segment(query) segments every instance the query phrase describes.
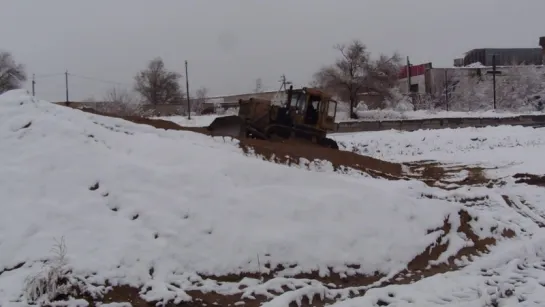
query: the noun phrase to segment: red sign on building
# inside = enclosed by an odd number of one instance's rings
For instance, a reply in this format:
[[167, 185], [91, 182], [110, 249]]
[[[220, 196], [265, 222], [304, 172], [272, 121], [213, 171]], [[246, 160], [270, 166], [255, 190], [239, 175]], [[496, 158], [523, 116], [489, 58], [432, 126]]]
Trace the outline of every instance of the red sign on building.
[[[415, 65], [411, 65], [410, 70], [411, 76], [413, 77], [415, 76], [424, 75], [426, 71], [427, 70], [432, 68], [432, 63], [424, 63], [426, 64]], [[403, 66], [400, 71], [398, 77], [400, 79], [404, 79], [408, 77], [408, 73], [407, 66]]]

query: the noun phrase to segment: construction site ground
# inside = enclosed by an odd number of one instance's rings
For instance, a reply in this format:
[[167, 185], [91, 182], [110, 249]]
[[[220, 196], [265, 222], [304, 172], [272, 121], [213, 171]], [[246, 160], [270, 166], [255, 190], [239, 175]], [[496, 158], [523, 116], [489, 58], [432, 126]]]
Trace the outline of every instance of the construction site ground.
[[[395, 163], [370, 157], [353, 152], [320, 147], [303, 140], [266, 141], [254, 139], [239, 139], [239, 145], [245, 154], [257, 155], [261, 159], [281, 164], [301, 166], [301, 160], [306, 168], [315, 161], [329, 161], [336, 172], [360, 171], [360, 173], [390, 180], [402, 180], [417, 179], [431, 186], [449, 190], [456, 189], [462, 186], [485, 186], [490, 188], [502, 184], [502, 180], [487, 178], [482, 167], [461, 165], [453, 166], [443, 165], [437, 161], [420, 161], [405, 163]], [[448, 262], [440, 265], [430, 265], [447, 249], [448, 243], [443, 243], [440, 236], [434, 246], [430, 246], [408, 264], [407, 270], [387, 279], [382, 275], [367, 276], [363, 275], [341, 278], [337, 273], [323, 278], [316, 272], [292, 276], [298, 279], [309, 279], [318, 280], [325, 284], [331, 283], [345, 287], [367, 288], [382, 287], [393, 284], [408, 284], [433, 275], [459, 269], [455, 262], [463, 257], [477, 256], [488, 251], [488, 247], [496, 244], [496, 238], [480, 238], [474, 234], [469, 223], [472, 218], [466, 211], [459, 211], [460, 223], [457, 230], [473, 240], [474, 246], [462, 249], [457, 255], [449, 258]], [[158, 129], [190, 131], [210, 135], [204, 127], [184, 127], [165, 120], [136, 117], [124, 117], [129, 121], [152, 126]], [[232, 306], [241, 301], [238, 295], [226, 296], [193, 292], [192, 295], [197, 298], [195, 306], [211, 305], [218, 304]], [[124, 296], [134, 297], [138, 306], [149, 304], [137, 297], [138, 289], [127, 287], [116, 288], [106, 297], [104, 302], [122, 301]], [[266, 281], [272, 279], [277, 271], [285, 268], [274, 268], [266, 275], [243, 274], [226, 276], [205, 276], [207, 278], [223, 282], [238, 282], [245, 277], [252, 277]], [[518, 173], [513, 176], [517, 183], [525, 183], [545, 187], [545, 176]], [[322, 300], [317, 297], [312, 297], [313, 303], [307, 298], [301, 302], [301, 306], [319, 306], [333, 303], [339, 296]], [[250, 300], [242, 300], [245, 306], [259, 306], [267, 300], [266, 296]], [[516, 235], [512, 229], [504, 229], [500, 235], [505, 238], [511, 238]], [[451, 178], [461, 171], [467, 171], [469, 175], [458, 181]], [[446, 219], [441, 231], [447, 234], [452, 226]], [[480, 199], [463, 199], [459, 201], [473, 205]], [[365, 289], [352, 294], [355, 296], [364, 294]], [[512, 203], [504, 196], [507, 204], [512, 207]]]
[[[455, 159], [461, 148], [453, 148], [451, 157], [444, 161], [422, 153], [405, 154], [398, 148], [413, 149], [408, 146], [385, 146], [379, 139], [374, 142], [356, 140], [358, 136], [341, 135], [332, 137], [339, 142], [341, 149], [335, 150], [297, 141], [273, 142], [251, 139], [234, 140], [228, 136], [224, 141], [233, 143], [240, 147], [241, 153], [253, 158], [314, 172], [334, 172], [355, 184], [359, 178], [371, 178], [382, 185], [386, 182], [396, 189], [402, 185], [409, 191], [415, 190], [413, 197], [423, 200], [439, 200], [454, 204], [460, 207], [446, 216], [439, 227], [427, 229], [427, 234], [436, 238], [401, 269], [390, 275], [378, 272], [364, 275], [362, 263], [346, 263], [348, 271], [338, 273], [331, 267], [325, 272], [319, 269], [289, 273], [297, 264], [284, 263], [272, 264], [265, 259], [256, 258], [260, 266], [258, 271], [223, 274], [200, 272], [191, 279], [191, 284], [179, 284], [172, 280], [168, 291], [184, 293], [191, 297], [191, 301], [177, 301], [173, 299], [154, 300], [146, 296], [146, 286], [110, 283], [93, 285], [107, 288], [99, 294], [80, 288], [74, 290], [80, 295], [73, 297], [56, 297], [68, 306], [87, 303], [92, 306], [109, 303], [129, 303], [133, 306], [154, 306], [162, 302], [167, 306], [325, 306], [345, 301], [346, 306], [387, 306], [402, 302], [423, 306], [423, 302], [434, 303], [432, 298], [412, 299], [402, 294], [404, 288], [396, 288], [395, 285], [415, 285], [416, 292], [428, 290], [448, 273], [453, 280], [464, 281], [471, 267], [483, 282], [484, 290], [497, 288], [493, 282], [504, 277], [493, 265], [504, 268], [506, 262], [498, 255], [521, 250], [519, 246], [507, 246], [511, 239], [526, 240], [527, 245], [540, 243], [539, 229], [545, 226], [544, 173], [528, 173], [525, 168], [494, 164], [464, 162], [464, 158]], [[134, 123], [165, 130], [186, 131], [209, 135], [204, 127], [184, 127], [168, 121], [138, 117], [121, 117], [98, 113], [88, 108], [80, 111], [102, 116], [115, 117]], [[516, 300], [528, 303], [531, 295], [524, 286], [506, 278], [501, 289], [491, 294], [479, 294], [491, 300]], [[545, 260], [531, 258], [523, 261], [513, 269], [524, 276], [535, 276], [525, 271], [530, 269], [545, 270]], [[29, 265], [22, 262], [18, 266], [0, 270], [0, 276]], [[445, 294], [441, 304], [453, 303], [455, 294]], [[202, 291], [203, 284], [214, 284], [218, 291]], [[402, 159], [384, 157], [384, 147], [394, 152], [389, 157], [405, 156]], [[152, 267], [148, 273], [152, 279], [160, 274]], [[104, 186], [97, 183], [88, 189], [101, 191]], [[406, 135], [423, 141], [416, 131]], [[506, 213], [511, 214], [511, 220], [497, 220]], [[288, 278], [290, 282], [275, 285], [281, 278]], [[417, 140], [409, 140], [413, 147], [417, 147]], [[109, 199], [109, 192], [103, 191], [102, 196]], [[533, 140], [535, 147], [541, 146], [540, 141]], [[469, 142], [486, 143], [486, 139], [473, 141]], [[485, 261], [486, 255], [492, 251], [496, 251]], [[466, 242], [459, 247], [461, 237]], [[257, 280], [262, 289], [252, 283]], [[56, 302], [53, 306], [62, 306], [62, 302]], [[495, 215], [489, 216], [487, 211], [493, 211]], [[138, 215], [133, 215], [133, 220], [139, 219]]]

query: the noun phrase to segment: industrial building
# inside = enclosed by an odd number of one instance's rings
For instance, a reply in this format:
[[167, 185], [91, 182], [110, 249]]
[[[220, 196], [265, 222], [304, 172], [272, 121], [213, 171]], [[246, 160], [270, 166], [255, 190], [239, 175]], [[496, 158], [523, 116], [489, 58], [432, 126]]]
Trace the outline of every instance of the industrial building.
[[463, 58], [463, 61], [459, 60], [455, 60], [455, 66], [466, 66], [478, 62], [485, 66], [493, 66], [492, 60], [494, 54], [496, 57], [496, 65], [500, 66], [521, 65], [541, 65], [543, 62], [543, 48], [483, 48], [481, 49], [474, 49], [467, 52]]

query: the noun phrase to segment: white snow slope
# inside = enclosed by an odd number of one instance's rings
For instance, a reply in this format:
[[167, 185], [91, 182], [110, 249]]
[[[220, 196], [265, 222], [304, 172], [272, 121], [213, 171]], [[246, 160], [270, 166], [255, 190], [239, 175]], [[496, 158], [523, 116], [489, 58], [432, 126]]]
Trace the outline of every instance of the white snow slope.
[[[324, 169], [312, 172], [275, 164], [244, 156], [236, 143], [188, 132], [166, 131], [82, 112], [34, 99], [23, 91], [11, 91], [0, 96], [0, 213], [0, 306], [28, 306], [23, 294], [25, 278], [37, 274], [51, 258], [50, 249], [62, 237], [67, 247], [66, 261], [71, 273], [92, 291], [105, 290], [90, 284], [126, 284], [146, 289], [141, 293], [146, 300], [191, 300], [184, 290], [217, 291], [221, 293], [240, 292], [239, 287], [243, 282], [245, 296], [261, 294], [273, 297], [267, 290], [289, 284], [298, 289], [286, 293], [269, 302], [268, 306], [283, 306], [307, 293], [338, 294], [316, 281], [294, 280], [289, 277], [299, 272], [315, 270], [326, 276], [329, 267], [342, 274], [371, 274], [376, 271], [394, 275], [441, 234], [427, 231], [441, 226], [448, 215], [454, 230], [459, 222], [457, 213], [464, 205], [448, 199], [449, 193], [430, 188], [417, 181], [396, 182], [331, 173]], [[465, 209], [479, 220], [471, 222], [480, 237], [497, 237], [505, 227], [513, 229], [517, 235], [534, 234], [533, 241], [520, 242], [533, 248], [540, 242], [537, 227], [527, 219], [506, 209], [497, 195], [490, 200], [495, 209], [491, 212], [470, 208]], [[248, 278], [238, 283], [218, 283], [195, 274], [221, 275], [231, 273], [265, 271], [263, 263], [292, 265], [281, 276], [265, 283]], [[472, 242], [453, 230], [448, 236], [451, 243], [442, 260]], [[460, 284], [448, 283], [441, 291], [451, 293], [459, 287], [468, 287], [460, 272]], [[431, 295], [415, 298], [416, 293], [409, 300], [422, 307], [434, 299]], [[422, 193], [435, 194], [438, 198], [423, 197]], [[362, 300], [373, 300], [374, 291]], [[438, 282], [421, 287], [440, 287]], [[350, 268], [350, 264], [360, 264], [360, 269]], [[540, 250], [531, 256], [540, 259]], [[517, 247], [515, 253], [524, 252]]]

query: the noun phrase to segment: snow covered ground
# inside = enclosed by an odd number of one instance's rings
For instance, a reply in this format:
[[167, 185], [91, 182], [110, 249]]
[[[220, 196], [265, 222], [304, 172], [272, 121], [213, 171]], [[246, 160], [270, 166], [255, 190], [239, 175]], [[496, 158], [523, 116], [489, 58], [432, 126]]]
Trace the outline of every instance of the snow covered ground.
[[[380, 300], [393, 302], [389, 306], [482, 306], [481, 301], [494, 296], [493, 289], [511, 289], [521, 306], [538, 306], [545, 304], [540, 284], [545, 281], [543, 248], [544, 236], [533, 219], [505, 205], [502, 194], [526, 197], [536, 209], [534, 219], [539, 219], [538, 209], [545, 209], [545, 200], [540, 188], [508, 182], [506, 186], [493, 189], [465, 187], [451, 192], [429, 187], [420, 181], [396, 181], [338, 174], [323, 169], [313, 172], [271, 163], [244, 155], [236, 143], [188, 132], [158, 130], [152, 127], [99, 116], [37, 100], [22, 91], [11, 91], [0, 96], [0, 212], [0, 306], [26, 306], [25, 279], [55, 267], [92, 293], [105, 292], [104, 284], [142, 287], [141, 295], [147, 300], [190, 300], [187, 290], [214, 291], [224, 294], [240, 293], [244, 297], [263, 295], [273, 299], [273, 289], [290, 289], [264, 305], [271, 307], [286, 306], [308, 294], [347, 296], [352, 289], [293, 276], [303, 272], [315, 272], [324, 277], [334, 272], [344, 275], [381, 273], [388, 278], [405, 269], [408, 263], [443, 235], [451, 243], [438, 261], [444, 261], [472, 243], [471, 239], [456, 231], [459, 224], [458, 212], [463, 208], [472, 216], [471, 226], [478, 238], [492, 237], [500, 242], [489, 255], [458, 272], [437, 276], [409, 285], [370, 290], [364, 297], [345, 301], [335, 306], [365, 306]], [[277, 277], [265, 282], [248, 277], [238, 282], [219, 282], [205, 276], [254, 272], [263, 273], [281, 264]], [[486, 208], [471, 208], [453, 199], [457, 196], [483, 196], [489, 196]], [[66, 245], [66, 257], [51, 255], [51, 248], [61, 237]], [[532, 149], [531, 133], [512, 130], [512, 138], [525, 133], [521, 146], [524, 150]], [[388, 155], [389, 160], [403, 158], [401, 137]], [[426, 151], [432, 143], [422, 143], [426, 137], [415, 132], [412, 145]], [[337, 136], [358, 144], [367, 134]], [[450, 232], [429, 231], [442, 226], [445, 217], [452, 227]], [[518, 239], [505, 241], [500, 232], [511, 229]], [[482, 138], [493, 139], [493, 132], [476, 133]], [[488, 145], [488, 156], [502, 146]], [[455, 144], [450, 154], [454, 162]], [[487, 146], [483, 144], [482, 157]]]
[[545, 163], [543, 163], [545, 148], [545, 128], [536, 128], [516, 126], [500, 126], [498, 127], [447, 129], [435, 130], [422, 130], [411, 132], [389, 130], [373, 132], [335, 134], [331, 137], [338, 141], [344, 149], [366, 155], [390, 161], [401, 162], [406, 162], [422, 160], [436, 160], [442, 163], [476, 165], [499, 168], [496, 172], [507, 170], [512, 173], [527, 173], [545, 174]]
[[210, 114], [212, 115], [196, 115], [191, 117], [189, 120], [187, 116], [168, 116], [156, 117], [157, 119], [161, 119], [174, 122], [179, 125], [186, 127], [202, 127], [210, 125], [215, 118], [220, 115]]
[[348, 112], [343, 112], [339, 113], [335, 122], [362, 121], [395, 120], [414, 119], [446, 118], [494, 118], [515, 117], [521, 115], [541, 115], [545, 114], [544, 112], [534, 112], [518, 113], [503, 111], [495, 111], [491, 110], [487, 111], [463, 112], [449, 111], [430, 111], [426, 110], [410, 111], [398, 111], [391, 109], [381, 109], [377, 110], [365, 110], [357, 111], [358, 119], [350, 119]]
[[[488, 199], [474, 208], [487, 214], [500, 213], [505, 219], [517, 212], [524, 217], [524, 227], [528, 227], [530, 236], [523, 236], [513, 242], [493, 249], [492, 253], [474, 262], [460, 271], [452, 272], [425, 279], [411, 285], [393, 286], [371, 290], [363, 297], [334, 305], [345, 307], [367, 306], [381, 300], [394, 306], [545, 306], [544, 288], [545, 284], [545, 233], [542, 228], [545, 221], [545, 188], [515, 183], [511, 175], [525, 172], [541, 175], [545, 175], [545, 165], [542, 160], [545, 155], [545, 129], [539, 129], [519, 127], [488, 127], [438, 130], [423, 130], [412, 132], [386, 131], [346, 134], [338, 134], [333, 136], [347, 150], [391, 161], [403, 161], [434, 160], [445, 164], [456, 165], [464, 164], [492, 168], [485, 171], [486, 176], [492, 179], [502, 178], [504, 182], [502, 186], [487, 187], [462, 187], [452, 192], [431, 192], [432, 196], [444, 199], [454, 199], [471, 195], [476, 199]], [[513, 200], [513, 205], [507, 208], [501, 205], [500, 195]]]

